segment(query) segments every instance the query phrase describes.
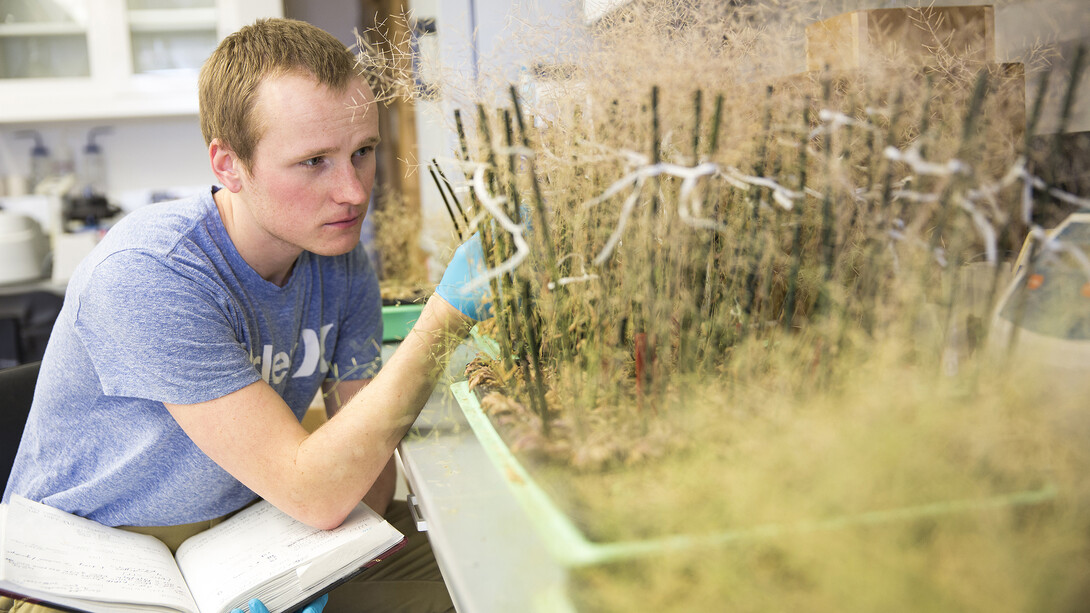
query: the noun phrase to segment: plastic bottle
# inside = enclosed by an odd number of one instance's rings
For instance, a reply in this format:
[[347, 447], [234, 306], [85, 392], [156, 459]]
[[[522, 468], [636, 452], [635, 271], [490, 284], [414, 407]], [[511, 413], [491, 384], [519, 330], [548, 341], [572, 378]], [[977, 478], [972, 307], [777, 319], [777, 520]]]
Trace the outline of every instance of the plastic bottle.
[[113, 131], [109, 127], [101, 126], [88, 130], [87, 142], [83, 148], [78, 190], [81, 197], [106, 196], [106, 173], [105, 160], [100, 146], [96, 141], [96, 136]]
[[33, 138], [35, 143], [31, 150], [30, 165], [30, 170], [27, 181], [27, 189], [29, 193], [34, 193], [40, 183], [52, 174], [52, 163], [49, 150], [45, 147], [40, 133], [35, 130], [16, 131], [16, 136], [20, 138]]

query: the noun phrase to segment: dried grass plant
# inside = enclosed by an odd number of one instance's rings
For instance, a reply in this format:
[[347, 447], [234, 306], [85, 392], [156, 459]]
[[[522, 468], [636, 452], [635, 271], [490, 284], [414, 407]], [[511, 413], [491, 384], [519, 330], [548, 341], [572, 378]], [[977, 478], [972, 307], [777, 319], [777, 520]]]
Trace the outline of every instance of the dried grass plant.
[[380, 258], [380, 290], [384, 304], [410, 303], [422, 300], [431, 290], [423, 258], [411, 256], [418, 252], [419, 230], [421, 226], [421, 217], [419, 207], [406, 205], [399, 194], [391, 190], [385, 190], [379, 198], [379, 205], [368, 213], [378, 231], [373, 238], [373, 245]]
[[[898, 509], [916, 509], [891, 521], [845, 525], [836, 530], [771, 530], [778, 537], [745, 539], [729, 546], [581, 570], [573, 576], [573, 596], [584, 610], [930, 610], [1065, 610], [1086, 602], [1088, 533], [1085, 378], [1062, 378], [988, 335], [992, 311], [1010, 277], [1011, 261], [1027, 236], [1043, 236], [1032, 213], [1049, 202], [1090, 203], [1034, 176], [1025, 160], [1041, 100], [1025, 108], [1023, 75], [1016, 67], [966, 60], [937, 48], [934, 62], [877, 61], [854, 71], [799, 72], [798, 42], [805, 24], [849, 3], [763, 2], [638, 1], [594, 27], [593, 37], [543, 75], [534, 99], [513, 86], [505, 103], [482, 103], [452, 119], [462, 141], [458, 158], [441, 163], [454, 226], [483, 236], [496, 317], [483, 326], [502, 348], [498, 360], [477, 362], [469, 375], [498, 428], [546, 488], [594, 540], [611, 541], [789, 526]], [[1026, 491], [1056, 493], [1049, 503], [956, 511], [961, 501], [994, 500]]]

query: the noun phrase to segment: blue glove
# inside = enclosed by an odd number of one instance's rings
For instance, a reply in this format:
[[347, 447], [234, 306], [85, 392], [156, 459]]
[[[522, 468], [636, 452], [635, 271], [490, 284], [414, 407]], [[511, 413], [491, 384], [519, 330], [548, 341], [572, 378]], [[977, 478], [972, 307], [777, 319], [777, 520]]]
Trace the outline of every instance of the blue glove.
[[[300, 613], [321, 613], [323, 610], [328, 600], [328, 594], [324, 594], [306, 606]], [[267, 608], [259, 599], [255, 598], [249, 601], [248, 605], [249, 613], [270, 613]], [[245, 613], [240, 609], [236, 608], [231, 611], [231, 613]]]
[[482, 280], [487, 268], [484, 261], [484, 256], [479, 233], [475, 233], [455, 251], [436, 290], [437, 294], [461, 312], [472, 319], [479, 321], [491, 317], [492, 296], [489, 282], [477, 282], [474, 287], [469, 287], [474, 280]]

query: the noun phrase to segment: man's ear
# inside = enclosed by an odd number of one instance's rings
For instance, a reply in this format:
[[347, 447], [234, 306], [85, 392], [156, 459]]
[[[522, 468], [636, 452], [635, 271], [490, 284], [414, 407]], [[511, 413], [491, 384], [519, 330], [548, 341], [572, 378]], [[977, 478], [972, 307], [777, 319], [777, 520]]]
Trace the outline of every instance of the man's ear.
[[243, 165], [231, 148], [215, 137], [209, 145], [209, 154], [212, 170], [219, 182], [227, 189], [233, 193], [238, 193], [242, 187], [242, 174], [244, 170]]

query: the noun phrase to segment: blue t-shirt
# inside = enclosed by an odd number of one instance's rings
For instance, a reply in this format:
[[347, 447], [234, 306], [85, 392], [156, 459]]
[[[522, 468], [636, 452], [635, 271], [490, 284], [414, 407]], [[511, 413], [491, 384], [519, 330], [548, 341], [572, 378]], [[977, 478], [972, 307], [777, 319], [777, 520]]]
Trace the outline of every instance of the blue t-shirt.
[[377, 278], [361, 245], [343, 256], [325, 257], [303, 251], [283, 288], [265, 280], [243, 260], [225, 230], [210, 191], [188, 199], [144, 207], [119, 221], [74, 272], [44, 357], [32, 408], [3, 500], [15, 493], [108, 525], [164, 526], [203, 521], [234, 511], [255, 499], [255, 494], [203, 454], [173, 420], [163, 403], [190, 404], [218, 398], [265, 379], [301, 419], [325, 378], [360, 379], [373, 377], [380, 365], [382, 331], [381, 304]]

